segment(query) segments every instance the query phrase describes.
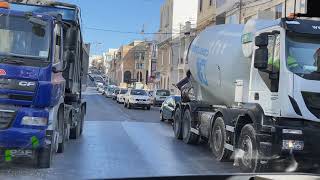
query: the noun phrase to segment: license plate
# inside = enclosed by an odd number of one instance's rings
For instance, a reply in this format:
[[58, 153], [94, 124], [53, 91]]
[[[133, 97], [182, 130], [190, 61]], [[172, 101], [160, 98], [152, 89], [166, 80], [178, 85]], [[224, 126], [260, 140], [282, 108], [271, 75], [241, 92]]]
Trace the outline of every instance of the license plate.
[[17, 149], [13, 150], [8, 150], [6, 151], [10, 151], [11, 156], [14, 157], [33, 157], [33, 151], [31, 150], [24, 150]]
[[160, 97], [160, 99], [165, 99], [167, 97]]

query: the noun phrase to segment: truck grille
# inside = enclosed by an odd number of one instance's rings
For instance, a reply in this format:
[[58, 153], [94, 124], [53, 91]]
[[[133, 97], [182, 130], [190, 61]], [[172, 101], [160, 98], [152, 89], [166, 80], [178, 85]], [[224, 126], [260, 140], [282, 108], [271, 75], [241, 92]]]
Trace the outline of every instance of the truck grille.
[[0, 98], [3, 99], [19, 100], [28, 101], [32, 101], [33, 99], [33, 97], [28, 95], [11, 94], [0, 94]]
[[4, 110], [0, 109], [0, 129], [5, 129], [9, 127], [14, 119], [16, 115], [16, 112], [12, 110]]
[[302, 95], [306, 105], [309, 111], [315, 116], [320, 119], [320, 93], [306, 92], [302, 92]]

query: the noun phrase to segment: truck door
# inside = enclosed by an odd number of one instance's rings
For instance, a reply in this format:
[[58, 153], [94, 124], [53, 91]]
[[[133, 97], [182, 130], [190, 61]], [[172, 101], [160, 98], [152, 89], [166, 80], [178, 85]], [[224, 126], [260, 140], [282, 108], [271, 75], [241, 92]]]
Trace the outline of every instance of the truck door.
[[[275, 116], [279, 116], [280, 112], [279, 95], [279, 90], [280, 68], [280, 53], [282, 48], [280, 43], [281, 38], [280, 33], [271, 33], [271, 31], [268, 35], [268, 43], [267, 47], [268, 51], [268, 66], [266, 70], [259, 70], [253, 66], [251, 70], [251, 80], [249, 94], [249, 101], [260, 104], [264, 111], [266, 115]], [[254, 58], [253, 61], [254, 63]]]

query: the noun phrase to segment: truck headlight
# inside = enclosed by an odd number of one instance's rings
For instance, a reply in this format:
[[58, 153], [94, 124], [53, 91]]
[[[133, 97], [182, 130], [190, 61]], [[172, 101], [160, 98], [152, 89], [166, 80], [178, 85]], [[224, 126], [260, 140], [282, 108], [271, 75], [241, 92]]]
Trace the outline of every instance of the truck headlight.
[[300, 151], [304, 149], [304, 143], [303, 141], [295, 140], [283, 140], [282, 147], [283, 150], [300, 150]]
[[23, 125], [34, 126], [46, 126], [48, 123], [48, 119], [43, 117], [34, 117], [27, 116], [23, 117], [21, 124]]

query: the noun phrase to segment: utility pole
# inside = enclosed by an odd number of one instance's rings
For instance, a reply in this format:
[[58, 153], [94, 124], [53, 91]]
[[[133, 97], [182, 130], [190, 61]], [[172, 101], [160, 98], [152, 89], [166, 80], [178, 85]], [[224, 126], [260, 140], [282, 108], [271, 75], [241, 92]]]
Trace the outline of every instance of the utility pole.
[[241, 24], [241, 21], [242, 17], [241, 19], [242, 15], [242, 0], [239, 0], [239, 24]]

